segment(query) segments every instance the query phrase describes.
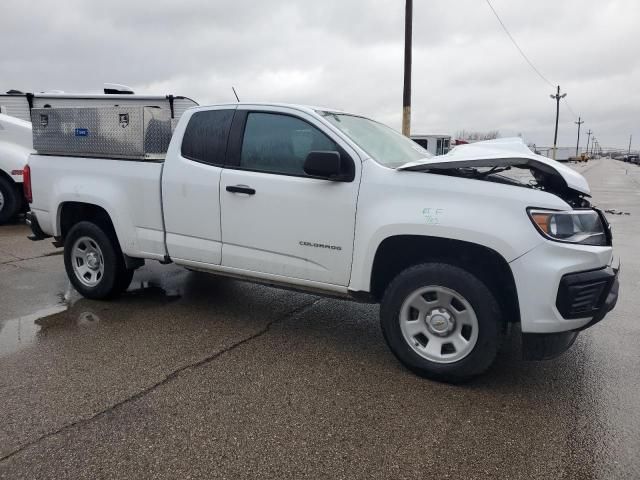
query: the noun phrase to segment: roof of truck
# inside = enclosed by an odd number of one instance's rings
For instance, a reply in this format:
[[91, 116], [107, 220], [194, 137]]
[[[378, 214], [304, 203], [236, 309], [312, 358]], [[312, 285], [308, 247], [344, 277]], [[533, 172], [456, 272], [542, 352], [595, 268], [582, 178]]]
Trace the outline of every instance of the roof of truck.
[[234, 106], [253, 107], [257, 106], [262, 107], [274, 107], [289, 108], [304, 111], [308, 113], [314, 113], [318, 111], [325, 111], [345, 114], [350, 113], [334, 108], [299, 104], [272, 102], [229, 102], [225, 103], [218, 103], [205, 105], [201, 105], [198, 109], [206, 109], [207, 107], [230, 106]]

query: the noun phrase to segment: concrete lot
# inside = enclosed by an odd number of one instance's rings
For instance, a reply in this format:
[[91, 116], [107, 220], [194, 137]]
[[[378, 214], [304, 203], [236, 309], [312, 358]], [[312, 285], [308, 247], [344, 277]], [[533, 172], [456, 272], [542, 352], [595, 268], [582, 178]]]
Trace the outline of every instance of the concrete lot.
[[640, 168], [605, 158], [580, 167], [591, 182], [596, 205], [631, 213], [627, 215], [608, 215], [614, 229], [614, 245], [623, 262], [621, 298], [616, 309], [604, 321], [581, 335], [571, 351], [558, 359], [537, 364], [521, 361], [515, 335], [507, 342], [494, 367], [484, 377], [464, 386], [444, 385], [420, 379], [403, 369], [385, 346], [379, 327], [377, 307], [301, 294], [188, 272], [177, 267], [149, 264], [137, 272], [131, 290], [119, 300], [106, 303], [80, 299], [68, 286], [60, 253], [47, 242], [29, 243], [25, 225], [0, 226], [0, 478], [523, 478], [640, 478], [640, 324]]

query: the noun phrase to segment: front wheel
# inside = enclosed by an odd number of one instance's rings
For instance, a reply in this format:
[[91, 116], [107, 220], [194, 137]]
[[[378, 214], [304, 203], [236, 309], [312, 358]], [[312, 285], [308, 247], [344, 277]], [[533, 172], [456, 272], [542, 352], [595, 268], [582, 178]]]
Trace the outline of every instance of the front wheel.
[[465, 381], [484, 372], [492, 363], [497, 353], [501, 339], [501, 316], [498, 304], [489, 288], [475, 276], [460, 267], [442, 263], [429, 263], [412, 267], [402, 272], [391, 282], [384, 295], [381, 308], [381, 325], [384, 336], [393, 353], [408, 368], [419, 375], [433, 379], [455, 383]]
[[64, 253], [64, 261], [67, 274], [74, 288], [85, 297], [92, 299], [105, 299], [115, 297], [127, 288], [131, 281], [133, 271], [127, 269], [116, 236], [111, 232], [106, 232], [99, 226], [91, 222], [83, 221], [73, 226], [65, 238]]

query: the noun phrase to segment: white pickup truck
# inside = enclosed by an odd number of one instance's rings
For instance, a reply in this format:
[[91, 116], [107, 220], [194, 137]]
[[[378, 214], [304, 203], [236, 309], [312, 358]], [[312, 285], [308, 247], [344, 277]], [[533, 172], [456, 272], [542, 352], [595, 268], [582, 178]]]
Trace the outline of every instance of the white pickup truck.
[[420, 375], [447, 381], [461, 381], [484, 372], [493, 361], [509, 324], [520, 323], [526, 359], [547, 359], [570, 347], [579, 332], [602, 319], [617, 301], [619, 263], [614, 260], [610, 227], [601, 212], [589, 206], [589, 186], [582, 176], [564, 165], [533, 153], [518, 139], [497, 140], [458, 147], [445, 156], [433, 157], [420, 146], [380, 123], [360, 116], [327, 109], [292, 105], [239, 103], [188, 109], [179, 121], [163, 161], [142, 161], [33, 154], [26, 169], [26, 189], [32, 212], [30, 219], [35, 238], [53, 236], [64, 249], [64, 261], [70, 281], [83, 296], [96, 299], [111, 298], [128, 288], [134, 270], [148, 259], [227, 276], [332, 296], [379, 302], [382, 331], [391, 350], [404, 365]]
[[29, 156], [33, 152], [31, 123], [23, 120], [0, 113], [0, 226], [13, 218], [15, 214], [21, 211], [25, 205], [22, 186], [23, 180], [23, 168]]

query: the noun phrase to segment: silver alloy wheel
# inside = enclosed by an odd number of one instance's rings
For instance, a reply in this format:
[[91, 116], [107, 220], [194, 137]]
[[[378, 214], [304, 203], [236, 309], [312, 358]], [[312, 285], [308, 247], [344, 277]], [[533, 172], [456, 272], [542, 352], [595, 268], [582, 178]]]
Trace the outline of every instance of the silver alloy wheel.
[[88, 287], [95, 287], [101, 280], [104, 274], [104, 258], [101, 250], [97, 243], [90, 237], [84, 236], [77, 239], [72, 248], [71, 259], [74, 272], [79, 281], [84, 285]]
[[5, 205], [5, 199], [2, 191], [0, 188], [0, 212], [2, 211]]
[[401, 307], [399, 318], [401, 330], [404, 338], [408, 345], [420, 356], [435, 363], [450, 363], [458, 361], [469, 355], [477, 343], [479, 326], [476, 314], [471, 305], [462, 295], [455, 291], [441, 286], [426, 286], [418, 289], [408, 295]]

